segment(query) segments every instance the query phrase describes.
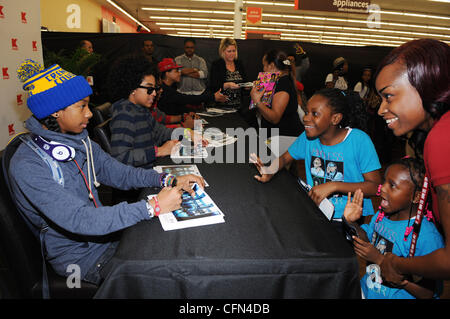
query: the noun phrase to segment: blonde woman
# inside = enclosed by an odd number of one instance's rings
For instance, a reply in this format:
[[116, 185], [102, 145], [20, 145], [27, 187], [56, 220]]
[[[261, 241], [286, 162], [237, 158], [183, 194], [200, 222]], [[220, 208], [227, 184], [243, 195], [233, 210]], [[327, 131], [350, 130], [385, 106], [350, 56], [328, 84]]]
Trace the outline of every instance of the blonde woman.
[[233, 108], [239, 109], [241, 104], [241, 89], [238, 84], [239, 83], [247, 82], [246, 75], [243, 65], [239, 59], [238, 61], [238, 50], [236, 40], [229, 38], [225, 38], [221, 40], [219, 47], [219, 59], [214, 61], [211, 66], [209, 84], [209, 88], [212, 92], [216, 92], [219, 90], [228, 97], [228, 101], [224, 103], [217, 103], [217, 106]]

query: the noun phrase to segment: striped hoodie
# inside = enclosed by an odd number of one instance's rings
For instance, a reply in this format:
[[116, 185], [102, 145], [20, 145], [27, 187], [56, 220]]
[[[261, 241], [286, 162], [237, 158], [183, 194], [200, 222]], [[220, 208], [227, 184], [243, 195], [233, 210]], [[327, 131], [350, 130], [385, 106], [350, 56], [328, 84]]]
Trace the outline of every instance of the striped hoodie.
[[159, 147], [165, 142], [171, 139], [173, 128], [168, 128], [164, 125], [156, 121], [149, 109], [135, 104], [126, 99], [122, 99], [112, 104], [112, 118], [110, 123], [111, 131], [111, 155], [121, 162], [125, 164], [137, 167], [151, 167], [156, 158], [155, 147]]

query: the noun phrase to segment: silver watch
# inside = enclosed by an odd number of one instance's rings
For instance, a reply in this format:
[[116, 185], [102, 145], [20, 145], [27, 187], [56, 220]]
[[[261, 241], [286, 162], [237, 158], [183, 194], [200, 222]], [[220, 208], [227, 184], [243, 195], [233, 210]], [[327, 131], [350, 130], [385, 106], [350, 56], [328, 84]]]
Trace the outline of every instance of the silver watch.
[[155, 214], [153, 206], [148, 202], [150, 201], [146, 201], [146, 205], [150, 219], [153, 218]]

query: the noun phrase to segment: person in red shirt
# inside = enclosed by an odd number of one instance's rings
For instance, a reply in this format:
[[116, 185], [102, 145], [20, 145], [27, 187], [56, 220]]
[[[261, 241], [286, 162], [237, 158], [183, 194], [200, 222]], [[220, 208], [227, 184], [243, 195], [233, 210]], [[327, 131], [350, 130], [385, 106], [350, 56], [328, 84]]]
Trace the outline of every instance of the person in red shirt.
[[376, 78], [376, 88], [382, 100], [378, 113], [386, 122], [388, 128], [392, 130], [394, 135], [399, 136], [412, 132], [412, 136], [408, 142], [414, 149], [417, 157], [423, 157], [426, 169], [426, 174], [430, 182], [428, 199], [431, 193], [433, 215], [445, 238], [446, 246], [427, 255], [419, 257], [403, 258], [387, 253], [380, 266], [383, 280], [399, 286], [407, 274], [436, 279], [450, 279], [450, 248], [448, 239], [450, 235], [450, 166], [448, 162], [450, 155], [450, 47], [446, 43], [432, 39], [420, 39], [410, 41], [391, 51], [379, 65]]
[[184, 127], [187, 128], [194, 129], [195, 120], [199, 120], [201, 118], [194, 112], [185, 113], [178, 115], [168, 115], [162, 111], [158, 107], [158, 101], [162, 92], [161, 81], [159, 78], [158, 83], [158, 88], [157, 94], [155, 100], [149, 110], [156, 121], [170, 128]]

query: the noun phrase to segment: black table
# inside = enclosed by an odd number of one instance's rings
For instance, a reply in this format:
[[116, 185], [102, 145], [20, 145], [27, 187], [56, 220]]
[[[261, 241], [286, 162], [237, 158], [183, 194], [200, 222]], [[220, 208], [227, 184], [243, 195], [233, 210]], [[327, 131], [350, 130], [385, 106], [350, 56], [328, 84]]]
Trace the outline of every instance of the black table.
[[[351, 246], [323, 215], [307, 194], [299, 190], [295, 177], [286, 170], [279, 172], [269, 183], [261, 184], [252, 177], [257, 173], [252, 164], [217, 164], [196, 163], [202, 175], [209, 184], [206, 191], [225, 214], [225, 223], [164, 232], [158, 219], [142, 222], [125, 230], [117, 251], [110, 264], [111, 271], [97, 292], [96, 298], [207, 298], [230, 299], [253, 298], [360, 298], [358, 262]], [[236, 113], [207, 121], [222, 129], [227, 125], [243, 124]]]

